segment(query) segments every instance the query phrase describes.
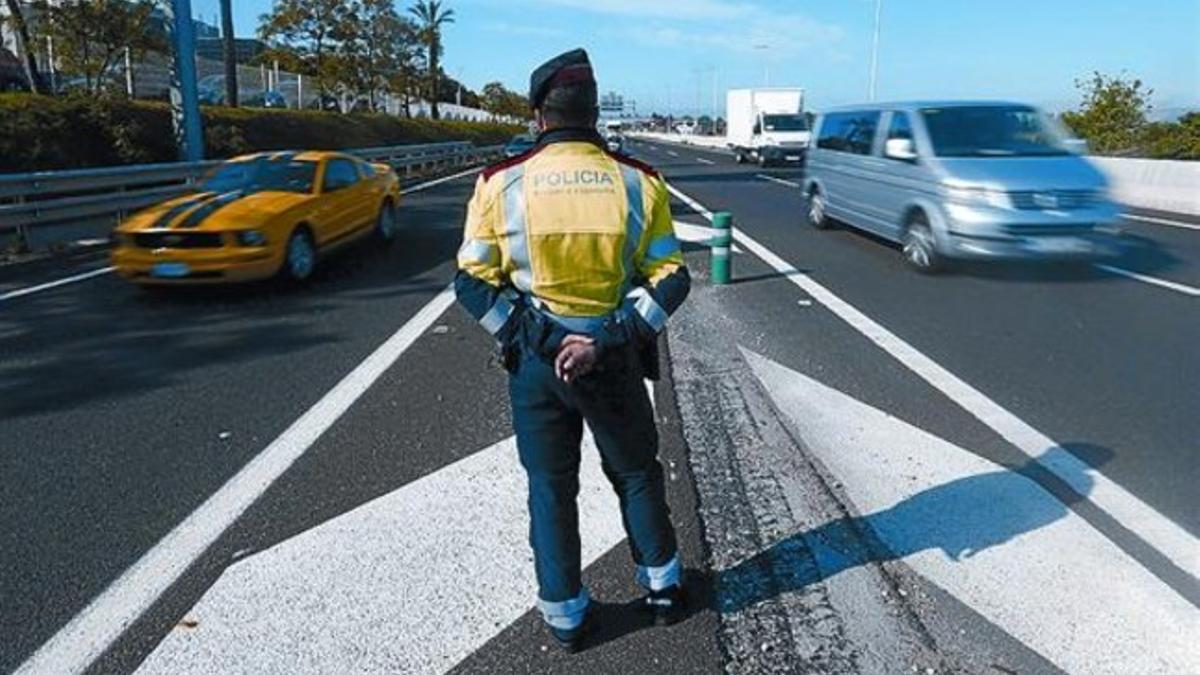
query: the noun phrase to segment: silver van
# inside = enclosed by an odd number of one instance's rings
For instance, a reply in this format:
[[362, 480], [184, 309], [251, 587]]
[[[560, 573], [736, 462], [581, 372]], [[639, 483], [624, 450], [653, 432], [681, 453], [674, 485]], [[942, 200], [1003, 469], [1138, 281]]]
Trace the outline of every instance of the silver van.
[[824, 230], [832, 218], [901, 244], [906, 261], [921, 272], [936, 272], [946, 259], [1097, 258], [1115, 254], [1119, 208], [1109, 197], [1106, 177], [1085, 158], [1072, 152], [1076, 144], [1057, 122], [1032, 106], [1008, 102], [954, 102], [936, 101], [845, 106], [826, 111], [817, 120], [803, 180], [809, 225]]

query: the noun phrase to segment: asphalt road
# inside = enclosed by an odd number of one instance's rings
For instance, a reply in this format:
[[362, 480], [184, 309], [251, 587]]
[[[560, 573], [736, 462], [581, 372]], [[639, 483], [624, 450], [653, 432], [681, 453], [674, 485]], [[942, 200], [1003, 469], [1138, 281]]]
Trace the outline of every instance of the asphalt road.
[[[944, 276], [924, 277], [907, 271], [895, 247], [846, 227], [821, 233], [803, 225], [804, 200], [798, 189], [758, 177], [765, 174], [797, 183], [798, 171], [737, 166], [725, 152], [641, 142], [635, 147], [641, 158], [661, 168], [674, 185], [712, 210], [730, 210], [738, 227], [996, 401], [1058, 441], [1078, 447], [1078, 455], [1194, 535], [1200, 534], [1200, 507], [1193, 488], [1200, 476], [1200, 418], [1194, 413], [1200, 405], [1200, 298], [1094, 269], [1054, 265], [973, 265]], [[1191, 286], [1200, 278], [1200, 231], [1127, 220], [1126, 253], [1111, 266]], [[1197, 220], [1170, 216], [1185, 223]]]
[[[5, 301], [0, 312], [0, 570], [0, 672], [11, 672], [95, 602], [114, 612], [104, 592], [195, 512], [214, 513], [207, 501], [316, 405], [352, 371], [438, 297], [451, 281], [472, 176], [406, 196], [401, 215], [408, 227], [395, 245], [385, 251], [368, 244], [332, 257], [305, 286], [267, 285], [148, 293], [107, 274]], [[358, 528], [370, 505], [400, 500], [430, 481], [451, 493], [477, 489], [454, 472], [463, 460], [512, 436], [504, 372], [494, 364], [489, 339], [455, 306], [420, 328], [416, 341], [198, 557], [177, 562], [182, 573], [149, 599], [145, 613], [100, 650], [90, 672], [133, 672], [151, 654], [166, 638], [194, 628], [189, 611], [208, 619], [202, 599], [241, 559], [252, 572], [262, 551], [342, 526]], [[445, 611], [431, 600], [478, 587], [482, 607], [516, 606], [516, 616], [455, 616], [446, 636], [467, 628], [459, 652], [435, 655], [462, 672], [491, 672], [519, 663], [525, 672], [559, 672], [599, 667], [630, 672], [707, 672], [720, 662], [712, 613], [703, 611], [671, 629], [649, 630], [621, 605], [637, 596], [619, 522], [611, 513], [594, 518], [615, 535], [586, 570], [605, 626], [583, 657], [568, 659], [552, 646], [527, 598], [530, 569], [523, 518], [458, 524], [498, 533], [520, 559], [505, 569], [455, 567], [455, 549], [468, 556], [473, 542], [438, 532], [421, 534], [441, 547], [437, 564], [405, 569], [403, 582], [368, 590], [375, 598], [401, 592], [394, 602], [358, 613], [346, 626], [386, 644], [403, 642], [377, 625], [411, 617], [430, 625]], [[304, 656], [302, 624], [325, 630], [332, 617], [308, 613], [251, 649], [290, 664], [309, 657], [315, 673], [362, 655]], [[679, 470], [670, 495], [688, 567], [703, 561], [686, 472]], [[347, 567], [331, 578], [298, 580], [303, 586], [323, 585], [332, 605], [352, 596], [366, 573]], [[32, 279], [6, 278], [1, 293], [102, 267], [104, 260], [86, 259], [73, 269], [36, 268]], [[664, 432], [664, 454], [684, 466], [681, 437]], [[522, 474], [510, 447], [496, 477], [516, 481]], [[664, 430], [671, 428], [670, 387], [659, 387]], [[247, 673], [272, 669], [265, 661], [237, 666]], [[319, 547], [303, 557], [321, 559], [337, 555]], [[387, 547], [387, 529], [377, 537], [355, 538]], [[457, 522], [455, 514], [426, 513], [425, 517]], [[390, 667], [405, 670], [403, 646]], [[101, 627], [111, 619], [92, 612]], [[654, 660], [640, 657], [653, 644]], [[69, 653], [84, 653], [81, 639]]]
[[[372, 645], [394, 661], [462, 672], [714, 672], [722, 660], [715, 613], [705, 608], [671, 629], [645, 629], [620, 606], [635, 595], [623, 543], [600, 515], [584, 519], [596, 535], [587, 576], [602, 606], [605, 627], [592, 648], [572, 660], [553, 651], [520, 589], [528, 587], [522, 523], [497, 487], [520, 477], [516, 462], [482, 463], [511, 452], [505, 384], [485, 336], [456, 308], [426, 316], [451, 279], [470, 180], [463, 178], [410, 195], [402, 207], [408, 231], [391, 250], [363, 246], [327, 261], [311, 284], [162, 293], [140, 291], [107, 274], [0, 302], [0, 636], [0, 672], [12, 671], [81, 616], [116, 625], [96, 651], [90, 672], [171, 672], [236, 649], [238, 637], [205, 630], [214, 616], [232, 626], [270, 626], [251, 652], [262, 659], [226, 664], [231, 671], [268, 672], [300, 659], [311, 668], [370, 656]], [[637, 143], [635, 153], [664, 171], [672, 185], [712, 210], [730, 210], [742, 231], [1000, 406], [1035, 428], [1191, 538], [1200, 533], [1197, 501], [1200, 383], [1198, 297], [1103, 270], [1022, 265], [973, 266], [931, 279], [908, 272], [895, 248], [845, 228], [820, 233], [803, 227], [800, 191], [761, 175], [794, 182], [795, 171], [739, 167], [722, 151]], [[738, 283], [721, 290], [725, 310], [754, 352], [995, 463], [1018, 469], [1029, 460], [1008, 440], [831, 314], [814, 312], [812, 297], [796, 291], [785, 275], [746, 252], [734, 256]], [[400, 349], [293, 459], [264, 484], [244, 511], [217, 510], [211, 500], [330, 401], [330, 396], [414, 322], [411, 346]], [[1200, 231], [1131, 220], [1121, 270], [1190, 287], [1200, 284]], [[198, 514], [224, 513], [229, 523], [199, 555], [172, 562], [162, 590], [145, 599], [145, 613], [113, 610], [108, 591]], [[1149, 540], [1102, 509], [1074, 503], [1072, 487], [1053, 475], [1033, 476], [1156, 578], [1196, 604], [1194, 580]], [[705, 554], [670, 380], [655, 387], [671, 480], [670, 495], [688, 566], [700, 566]], [[0, 277], [0, 294], [104, 267], [102, 259], [86, 259], [70, 270], [40, 266], [24, 279]], [[370, 561], [404, 553], [393, 547], [429, 548], [427, 565], [410, 565], [398, 580]], [[335, 615], [363, 637], [352, 654], [322, 652]], [[514, 557], [485, 562], [473, 548], [471, 528], [486, 529]], [[414, 617], [429, 631], [425, 645], [404, 646], [398, 628]], [[702, 248], [688, 245], [701, 284], [707, 280]], [[678, 201], [677, 220], [703, 226], [695, 211]], [[447, 624], [437, 603], [466, 608]], [[939, 621], [976, 621], [969, 607]], [[447, 494], [448, 514], [426, 495]], [[473, 500], [490, 506], [483, 518], [471, 511]]]

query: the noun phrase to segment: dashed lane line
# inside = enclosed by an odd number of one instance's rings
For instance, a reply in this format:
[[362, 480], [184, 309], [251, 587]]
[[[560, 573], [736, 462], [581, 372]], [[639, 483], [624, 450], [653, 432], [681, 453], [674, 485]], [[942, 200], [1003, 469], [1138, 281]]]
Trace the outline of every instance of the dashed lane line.
[[1129, 214], [1122, 214], [1122, 218], [1130, 220], [1185, 229], [1200, 231], [1200, 224], [1183, 222], [1169, 219]]
[[801, 186], [799, 183], [764, 174], [756, 174], [756, 177], [768, 181], [793, 188], [800, 188]]
[[112, 273], [116, 268], [108, 266], [41, 284], [15, 290], [0, 294], [0, 302], [5, 301], [72, 284]]
[[454, 302], [453, 288], [446, 287], [209, 498], [128, 569], [15, 671], [17, 675], [82, 673], [86, 670], [209, 549], [213, 543], [255, 503], [416, 341]]
[[[883, 350], [1072, 488], [1110, 516], [1120, 525], [1141, 539], [1176, 567], [1192, 577], [1200, 577], [1200, 557], [1195, 556], [1200, 542], [1180, 526], [1104, 475], [1096, 472], [1070, 453], [1055, 453], [1047, 460], [1045, 451], [1062, 446], [1033, 427], [835, 294], [810, 276], [800, 271], [735, 226], [733, 230], [734, 239]], [[668, 190], [711, 222], [713, 213], [668, 183]], [[1092, 477], [1085, 484], [1080, 477]]]
[[1109, 273], [1180, 293], [1193, 297], [1200, 297], [1200, 289], [1176, 282], [1159, 278], [1118, 267], [1102, 264], [1096, 264], [1095, 267]]
[[700, 157], [696, 157], [694, 160], [702, 164], [709, 165], [714, 165], [716, 162]]

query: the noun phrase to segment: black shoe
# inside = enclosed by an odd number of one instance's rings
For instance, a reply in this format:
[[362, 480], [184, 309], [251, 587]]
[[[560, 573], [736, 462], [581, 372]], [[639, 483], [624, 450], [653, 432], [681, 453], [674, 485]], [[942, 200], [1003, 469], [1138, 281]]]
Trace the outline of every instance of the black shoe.
[[638, 602], [641, 609], [651, 615], [655, 625], [662, 626], [670, 625], [678, 621], [683, 615], [686, 608], [686, 595], [681, 585], [674, 585], [658, 591], [651, 591]]
[[561, 648], [568, 653], [574, 654], [582, 648], [591, 622], [592, 614], [592, 608], [589, 606], [580, 625], [572, 629], [561, 629], [551, 626], [549, 628], [552, 635]]

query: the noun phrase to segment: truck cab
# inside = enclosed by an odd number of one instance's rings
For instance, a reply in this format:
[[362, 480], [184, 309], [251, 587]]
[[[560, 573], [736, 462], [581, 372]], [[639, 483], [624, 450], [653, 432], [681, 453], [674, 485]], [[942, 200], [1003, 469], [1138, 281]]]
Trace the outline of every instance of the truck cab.
[[810, 142], [811, 134], [807, 117], [803, 112], [803, 91], [799, 89], [782, 89], [730, 90], [727, 100], [728, 143], [738, 162], [755, 161], [763, 166], [780, 163], [801, 164]]

